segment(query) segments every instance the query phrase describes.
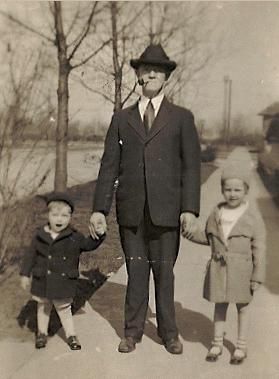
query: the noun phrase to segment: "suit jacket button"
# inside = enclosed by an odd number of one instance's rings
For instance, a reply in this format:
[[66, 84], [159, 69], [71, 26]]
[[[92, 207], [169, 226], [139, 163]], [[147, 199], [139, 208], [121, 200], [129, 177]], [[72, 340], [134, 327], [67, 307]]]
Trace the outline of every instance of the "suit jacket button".
[[66, 260], [66, 256], [63, 256], [63, 260]]
[[63, 272], [62, 274], [61, 272], [61, 276], [65, 277], [63, 276], [67, 275]]
[[52, 256], [50, 255], [48, 255], [48, 259], [52, 259]]
[[48, 275], [51, 274], [51, 270], [48, 270], [47, 273]]

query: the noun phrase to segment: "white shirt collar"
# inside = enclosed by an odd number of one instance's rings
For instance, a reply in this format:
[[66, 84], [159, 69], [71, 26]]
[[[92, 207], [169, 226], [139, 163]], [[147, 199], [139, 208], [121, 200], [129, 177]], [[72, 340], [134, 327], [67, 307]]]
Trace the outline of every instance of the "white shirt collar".
[[[164, 93], [162, 92], [161, 91], [158, 95], [151, 99], [152, 104], [154, 108], [155, 116], [156, 117], [158, 113], [162, 102], [164, 97]], [[150, 100], [150, 99], [142, 95], [138, 103], [139, 110], [142, 120], [143, 120], [144, 113], [148, 104]]]

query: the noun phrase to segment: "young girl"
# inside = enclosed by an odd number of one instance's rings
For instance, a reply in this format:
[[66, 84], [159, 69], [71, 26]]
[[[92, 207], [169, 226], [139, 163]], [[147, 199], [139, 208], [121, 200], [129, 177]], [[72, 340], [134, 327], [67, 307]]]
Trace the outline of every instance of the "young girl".
[[253, 292], [258, 289], [264, 279], [265, 271], [265, 228], [259, 212], [250, 205], [247, 199], [247, 195], [249, 188], [249, 177], [247, 171], [238, 166], [233, 165], [225, 168], [221, 178], [221, 189], [225, 201], [217, 205], [207, 220], [205, 231], [200, 230], [186, 237], [193, 242], [210, 245], [212, 253], [207, 269], [204, 285], [204, 298], [215, 303], [214, 318], [214, 339], [206, 357], [207, 361], [215, 362], [222, 353], [223, 345], [224, 327], [228, 305], [232, 303], [236, 304], [238, 315], [238, 336], [235, 350], [231, 358], [230, 364], [240, 364], [247, 356], [246, 338], [249, 321], [249, 304], [252, 299]]
[[[31, 281], [31, 291], [33, 299], [37, 301], [37, 316], [38, 330], [35, 341], [35, 346], [37, 349], [46, 347], [48, 327], [52, 305], [54, 305], [63, 326], [69, 347], [73, 350], [80, 350], [81, 346], [77, 338], [75, 333], [71, 309], [71, 305], [76, 289], [77, 281], [79, 274], [78, 268], [79, 262], [79, 257], [82, 251], [90, 251], [95, 249], [102, 243], [104, 236], [96, 240], [89, 237], [85, 237], [70, 226], [71, 217], [74, 209], [74, 205], [71, 199], [65, 193], [54, 193], [47, 199], [48, 211], [48, 224], [38, 228], [32, 241], [31, 247], [24, 257], [20, 274], [21, 276], [21, 284], [24, 289], [28, 288]], [[32, 282], [30, 277], [32, 274]]]

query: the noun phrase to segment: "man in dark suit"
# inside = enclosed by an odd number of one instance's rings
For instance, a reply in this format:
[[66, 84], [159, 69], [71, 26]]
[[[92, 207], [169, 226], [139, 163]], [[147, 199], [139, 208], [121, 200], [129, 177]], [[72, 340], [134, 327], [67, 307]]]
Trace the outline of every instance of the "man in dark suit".
[[174, 295], [174, 279], [173, 268], [176, 261], [179, 248], [180, 230], [184, 236], [194, 230], [199, 212], [200, 190], [200, 147], [192, 113], [188, 110], [170, 103], [164, 95], [164, 86], [171, 73], [176, 67], [176, 63], [169, 59], [161, 45], [149, 45], [139, 59], [131, 59], [130, 64], [135, 69], [143, 94], [137, 103], [114, 114], [105, 141], [105, 146], [95, 192], [93, 211], [90, 221], [90, 228], [93, 239], [106, 230], [106, 218], [110, 209], [117, 179], [116, 199], [117, 215], [122, 247], [125, 255], [128, 278], [125, 307], [125, 337], [121, 340], [118, 350], [127, 353], [133, 351], [143, 335], [149, 296], [149, 277], [152, 269], [155, 286], [157, 329], [167, 351], [173, 354], [182, 354], [183, 347], [179, 339], [175, 318]]

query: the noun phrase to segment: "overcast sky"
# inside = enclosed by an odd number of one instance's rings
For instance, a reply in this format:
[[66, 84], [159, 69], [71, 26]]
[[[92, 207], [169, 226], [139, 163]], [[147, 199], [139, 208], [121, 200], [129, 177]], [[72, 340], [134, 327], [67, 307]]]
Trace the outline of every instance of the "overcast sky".
[[222, 31], [224, 37], [223, 42], [227, 49], [224, 57], [217, 59], [215, 64], [208, 69], [208, 80], [201, 86], [200, 95], [193, 107], [199, 117], [205, 119], [222, 115], [224, 91], [223, 75], [229, 75], [232, 80], [232, 117], [241, 112], [246, 116], [252, 125], [261, 125], [261, 118], [256, 114], [274, 101], [279, 101], [279, 50], [278, 46], [279, 34], [279, 2], [259, 1], [242, 1], [238, 2], [228, 1], [226, 2], [211, 2], [211, 6], [215, 8], [218, 15], [218, 24]]
[[[209, 1], [210, 12], [208, 16], [216, 21], [216, 38], [222, 35], [222, 44], [215, 49], [214, 64], [209, 65], [201, 81], [197, 83], [198, 93], [194, 99], [189, 98], [188, 108], [192, 109], [197, 119], [204, 119], [208, 128], [222, 121], [224, 98], [224, 75], [229, 75], [232, 80], [232, 118], [241, 113], [246, 117], [247, 122], [251, 125], [260, 128], [262, 119], [256, 114], [272, 103], [279, 100], [279, 50], [278, 46], [279, 34], [279, 1], [227, 1], [223, 2], [215, 1]], [[100, 98], [94, 98], [92, 94], [83, 89], [72, 91], [70, 100], [71, 112], [75, 117], [88, 122], [94, 118], [104, 119], [107, 123], [110, 118], [113, 106], [108, 105], [104, 108], [104, 101]], [[21, 2], [20, 7], [13, 1], [6, 2], [0, 1], [0, 5], [13, 9], [17, 6], [21, 9], [20, 13], [31, 20], [35, 9], [37, 8], [38, 2]], [[24, 6], [26, 12], [21, 12]]]
[[[258, 128], [262, 126], [262, 119], [256, 114], [272, 103], [279, 100], [279, 6], [279, 1], [258, 1], [227, 1], [223, 2], [210, 1], [211, 15], [216, 18], [217, 27], [216, 34], [223, 36], [222, 46], [216, 48], [216, 56], [213, 64], [209, 66], [198, 86], [199, 90], [197, 95], [193, 100], [189, 100], [189, 106], [193, 111], [197, 119], [203, 119], [208, 127], [213, 127], [216, 122], [222, 120], [224, 99], [224, 75], [229, 75], [232, 80], [232, 118], [241, 113], [246, 117], [247, 125]], [[93, 110], [88, 107], [88, 118]], [[106, 113], [105, 117], [109, 118], [110, 114]], [[72, 98], [73, 102], [79, 101]]]

